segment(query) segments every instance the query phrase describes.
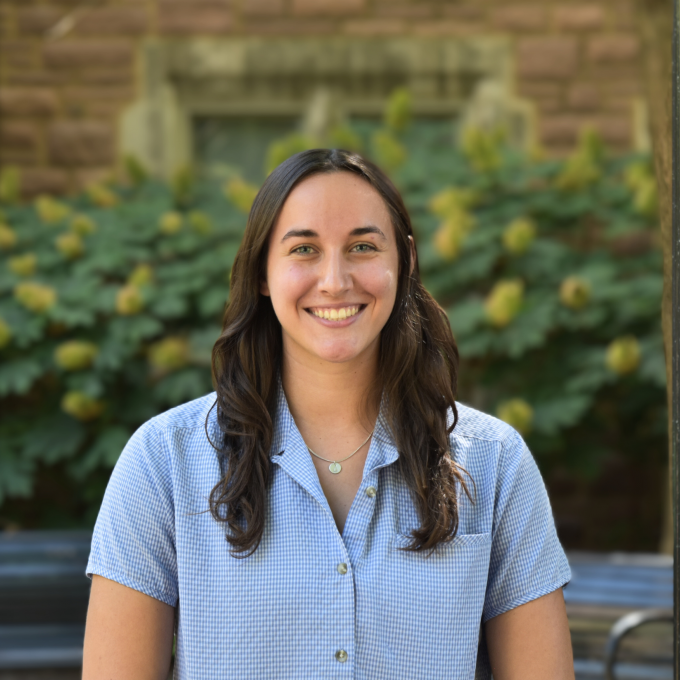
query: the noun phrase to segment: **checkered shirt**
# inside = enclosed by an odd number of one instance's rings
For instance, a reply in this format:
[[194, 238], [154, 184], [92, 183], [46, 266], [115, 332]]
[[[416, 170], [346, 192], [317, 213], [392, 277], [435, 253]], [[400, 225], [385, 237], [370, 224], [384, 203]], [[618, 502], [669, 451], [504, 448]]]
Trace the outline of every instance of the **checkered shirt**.
[[[87, 575], [97, 574], [144, 593], [177, 608], [175, 678], [183, 680], [317, 679], [396, 680], [487, 680], [491, 677], [481, 623], [561, 587], [571, 579], [568, 563], [557, 538], [546, 490], [533, 458], [517, 431], [497, 419], [459, 403], [459, 421], [451, 437], [452, 454], [474, 479], [475, 503], [461, 496], [459, 532], [453, 541], [440, 547], [430, 556], [401, 550], [419, 524], [416, 508], [395, 463], [399, 455], [381, 415], [367, 455], [362, 482], [340, 535], [312, 462], [280, 389], [271, 456], [272, 468], [263, 539], [255, 554], [245, 559], [231, 557], [224, 527], [207, 512], [209, 492], [220, 479], [219, 461], [203, 426], [216, 395], [211, 394], [168, 411], [147, 422], [131, 438], [112, 473], [95, 528]], [[214, 408], [206, 426], [212, 442], [220, 439]]]

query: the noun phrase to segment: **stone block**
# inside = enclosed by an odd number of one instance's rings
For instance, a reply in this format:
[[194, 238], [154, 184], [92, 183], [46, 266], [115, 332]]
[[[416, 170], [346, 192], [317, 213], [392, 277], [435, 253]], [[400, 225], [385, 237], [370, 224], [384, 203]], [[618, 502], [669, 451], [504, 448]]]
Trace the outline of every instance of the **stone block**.
[[212, 1], [202, 0], [195, 2], [190, 2], [162, 0], [158, 6], [158, 29], [160, 33], [169, 35], [220, 34], [229, 33], [232, 28], [232, 17], [228, 3], [217, 0]]
[[5, 65], [16, 69], [27, 70], [34, 68], [38, 65], [36, 48], [33, 40], [5, 40], [0, 42], [0, 58]]
[[571, 115], [547, 115], [542, 117], [539, 126], [540, 141], [549, 146], [568, 147], [576, 144], [582, 129], [587, 126], [591, 126], [599, 131], [605, 143], [621, 148], [630, 144], [632, 137], [632, 126], [631, 117], [623, 115], [599, 116], [600, 117]]
[[103, 86], [120, 86], [131, 85], [133, 81], [133, 72], [131, 68], [119, 68], [102, 68], [86, 69], [81, 72], [80, 77], [80, 82], [86, 85]]
[[75, 68], [99, 66], [132, 66], [133, 52], [132, 47], [128, 42], [114, 41], [109, 42], [93, 41], [71, 41], [46, 44], [43, 49], [43, 56], [45, 65], [51, 68]]
[[69, 187], [69, 177], [66, 171], [54, 168], [43, 168], [30, 167], [26, 168], [20, 168], [21, 178], [21, 187], [22, 195], [26, 198], [32, 198], [40, 194], [53, 194], [58, 195], [66, 193]]
[[10, 148], [16, 150], [35, 151], [38, 143], [38, 134], [34, 125], [25, 122], [5, 121], [0, 127], [0, 137], [2, 141], [0, 145], [0, 149]]
[[366, 0], [292, 0], [292, 6], [294, 14], [299, 15], [322, 15], [335, 16], [356, 14], [362, 12], [366, 5]]
[[245, 31], [251, 35], [274, 35], [278, 36], [297, 35], [315, 36], [322, 35], [327, 35], [335, 32], [335, 27], [332, 21], [321, 19], [287, 19], [283, 18], [278, 20], [267, 19], [253, 20], [248, 20], [245, 24]]
[[54, 7], [36, 6], [38, 7], [18, 8], [16, 12], [16, 21], [19, 32], [26, 34], [36, 34], [40, 35], [44, 34], [51, 28], [57, 24], [69, 11], [68, 9], [58, 9]]
[[48, 141], [49, 157], [54, 164], [60, 165], [86, 167], [106, 165], [114, 162], [114, 145], [115, 137], [113, 128], [110, 124], [94, 121], [82, 121], [62, 121], [54, 123], [48, 131]]
[[567, 101], [570, 108], [577, 111], [594, 111], [600, 106], [601, 100], [600, 88], [592, 84], [584, 83], [577, 83], [570, 88], [567, 95]]
[[349, 21], [344, 24], [343, 30], [346, 34], [360, 36], [400, 35], [405, 33], [406, 27], [404, 20], [389, 18], [382, 18], [378, 19], [370, 19]]
[[428, 18], [434, 15], [434, 7], [429, 4], [408, 5], [396, 4], [389, 2], [376, 5], [374, 8], [375, 15], [379, 17], [411, 19], [415, 19]]
[[478, 34], [481, 26], [477, 23], [446, 19], [444, 20], [437, 20], [413, 22], [411, 29], [414, 35], [424, 37], [440, 37], [444, 36], [461, 37]]
[[58, 100], [54, 90], [43, 88], [19, 88], [8, 87], [0, 89], [0, 113], [9, 116], [47, 116], [55, 114], [59, 108]]
[[594, 4], [584, 4], [582, 5], [569, 5], [557, 6], [554, 11], [555, 23], [558, 29], [565, 30], [588, 31], [601, 29], [604, 25], [605, 19], [604, 9], [600, 5]]
[[472, 22], [483, 21], [485, 16], [483, 9], [475, 5], [470, 4], [466, 5], [451, 5], [445, 4], [442, 8], [442, 13], [444, 17], [463, 21]]
[[284, 0], [243, 0], [242, 5], [242, 11], [245, 16], [277, 16], [282, 14], [284, 10]]
[[538, 5], [520, 5], [516, 6], [503, 7], [492, 12], [492, 25], [496, 28], [501, 30], [516, 31], [537, 31], [544, 30], [547, 26], [547, 12], [544, 6]]
[[617, 35], [607, 35], [597, 36], [590, 39], [587, 52], [589, 60], [593, 63], [600, 65], [620, 64], [634, 62], [640, 55], [640, 44], [637, 36], [630, 34], [621, 34]]
[[144, 33], [148, 30], [149, 22], [146, 10], [142, 8], [128, 7], [106, 7], [108, 8], [92, 9], [84, 14], [76, 21], [75, 31], [81, 35], [103, 34], [101, 35], [139, 35]]
[[574, 76], [578, 67], [578, 48], [576, 38], [555, 36], [553, 37], [545, 37], [525, 38], [519, 41], [517, 50], [518, 72], [521, 79], [534, 80], [534, 79], [559, 80], [569, 79]]

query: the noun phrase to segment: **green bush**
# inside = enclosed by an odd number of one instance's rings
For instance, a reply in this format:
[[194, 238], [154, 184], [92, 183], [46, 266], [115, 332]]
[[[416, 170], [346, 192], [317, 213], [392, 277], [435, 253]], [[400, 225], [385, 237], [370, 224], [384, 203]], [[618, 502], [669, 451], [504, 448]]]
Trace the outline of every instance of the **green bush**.
[[[400, 90], [381, 129], [372, 124], [344, 128], [343, 139], [366, 149], [387, 164], [412, 213], [424, 282], [448, 312], [461, 353], [460, 400], [504, 418], [524, 433], [544, 472], [557, 463], [592, 476], [608, 452], [624, 453], [645, 464], [665, 457], [665, 377], [660, 320], [662, 268], [655, 226], [655, 186], [648, 158], [608, 158], [597, 136], [586, 131], [578, 150], [567, 160], [537, 160], [508, 148], [499, 132], [468, 131], [459, 149], [448, 126], [409, 123], [408, 97]], [[0, 516], [24, 526], [88, 526], [93, 522], [109, 472], [132, 431], [155, 413], [210, 391], [209, 357], [229, 290], [229, 274], [255, 188], [234, 177], [223, 190], [183, 169], [168, 185], [149, 180], [135, 159], [127, 159], [129, 186], [94, 186], [83, 195], [62, 202], [45, 196], [31, 205], [8, 204], [0, 224], [0, 499]], [[297, 136], [293, 145], [284, 139], [269, 155], [278, 157], [305, 147]], [[7, 498], [32, 498], [25, 506]]]

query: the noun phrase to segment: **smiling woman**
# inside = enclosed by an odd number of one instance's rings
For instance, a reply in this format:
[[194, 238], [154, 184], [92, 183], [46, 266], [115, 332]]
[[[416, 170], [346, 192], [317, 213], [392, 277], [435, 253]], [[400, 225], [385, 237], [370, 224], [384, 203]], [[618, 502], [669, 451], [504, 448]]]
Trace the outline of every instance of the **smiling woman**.
[[491, 669], [496, 680], [574, 678], [562, 589], [571, 574], [555, 533], [549, 503], [537, 468], [521, 437], [506, 424], [456, 402], [458, 351], [445, 315], [421, 284], [410, 219], [397, 190], [380, 170], [354, 153], [321, 149], [294, 155], [271, 174], [256, 197], [232, 272], [232, 295], [212, 358], [216, 392], [148, 421], [132, 438], [113, 472], [96, 527], [88, 570], [94, 577], [85, 644], [84, 678], [163, 678], [169, 665], [173, 620], [177, 637], [175, 678], [295, 678], [343, 676], [361, 679], [405, 678], [490, 678]]

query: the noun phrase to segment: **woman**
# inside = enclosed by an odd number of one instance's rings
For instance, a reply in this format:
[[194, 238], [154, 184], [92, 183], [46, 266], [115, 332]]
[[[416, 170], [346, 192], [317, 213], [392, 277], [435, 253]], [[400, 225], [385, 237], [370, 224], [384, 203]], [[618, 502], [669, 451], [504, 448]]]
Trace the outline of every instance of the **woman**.
[[232, 272], [231, 298], [212, 360], [216, 392], [151, 419], [133, 436], [113, 472], [97, 522], [87, 572], [94, 577], [85, 640], [84, 679], [162, 679], [168, 674], [174, 630], [177, 636], [175, 677], [194, 680], [244, 678], [470, 679], [490, 677], [489, 661], [495, 680], [573, 679], [570, 640], [561, 588], [571, 576], [556, 535], [546, 493], [535, 463], [519, 435], [504, 423], [455, 402], [458, 353], [445, 315], [420, 283], [410, 220], [397, 190], [377, 168], [354, 153], [317, 149], [292, 156], [269, 176], [255, 200]]

